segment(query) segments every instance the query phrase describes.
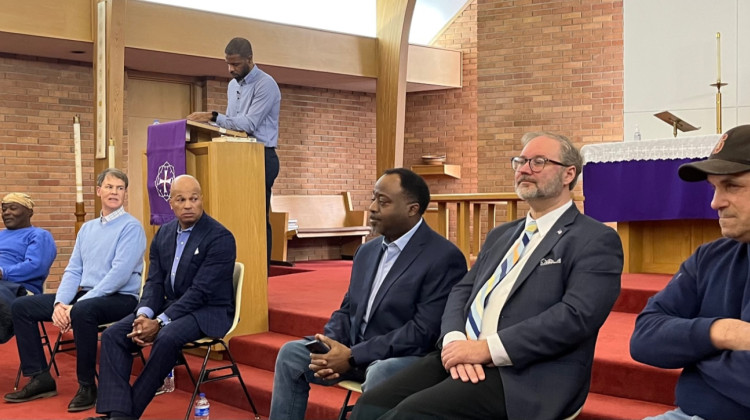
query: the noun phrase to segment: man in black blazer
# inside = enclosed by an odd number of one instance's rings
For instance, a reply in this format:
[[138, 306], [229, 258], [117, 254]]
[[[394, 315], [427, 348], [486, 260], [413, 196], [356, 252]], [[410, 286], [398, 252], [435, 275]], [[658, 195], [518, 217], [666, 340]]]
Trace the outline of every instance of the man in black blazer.
[[370, 241], [360, 247], [354, 257], [349, 288], [339, 309], [333, 313], [322, 334], [315, 337], [331, 349], [327, 354], [313, 354], [303, 345], [310, 340], [299, 340], [286, 343], [280, 351], [276, 362], [270, 419], [287, 420], [304, 419], [311, 382], [330, 386], [344, 379], [364, 380], [364, 392], [432, 350], [439, 334], [440, 320], [448, 294], [453, 286], [466, 272], [466, 259], [455, 246], [427, 226], [422, 216], [430, 200], [429, 189], [420, 176], [406, 169], [389, 169], [376, 183], [370, 207], [370, 224], [382, 237]]
[[[139, 418], [176, 362], [176, 357], [185, 343], [207, 336], [222, 337], [231, 326], [234, 314], [233, 272], [236, 255], [236, 247], [233, 235], [222, 225], [203, 212], [201, 187], [196, 179], [187, 174], [176, 178], [172, 184], [169, 201], [177, 219], [162, 226], [155, 235], [150, 248], [150, 264], [147, 281], [135, 313], [128, 316], [107, 329], [102, 336], [99, 393], [96, 411], [118, 419]], [[132, 386], [129, 382], [133, 359], [132, 354], [139, 347], [152, 346], [149, 358], [143, 370]]]
[[530, 210], [526, 218], [503, 225], [490, 232], [474, 266], [450, 293], [442, 320], [440, 350], [428, 355], [361, 397], [353, 411], [353, 419], [467, 419], [554, 420], [568, 417], [581, 408], [588, 393], [596, 336], [619, 294], [623, 257], [621, 242], [615, 231], [579, 213], [569, 196], [582, 167], [581, 155], [566, 137], [550, 133], [530, 133], [524, 136], [521, 155], [512, 159], [517, 194], [528, 203]]

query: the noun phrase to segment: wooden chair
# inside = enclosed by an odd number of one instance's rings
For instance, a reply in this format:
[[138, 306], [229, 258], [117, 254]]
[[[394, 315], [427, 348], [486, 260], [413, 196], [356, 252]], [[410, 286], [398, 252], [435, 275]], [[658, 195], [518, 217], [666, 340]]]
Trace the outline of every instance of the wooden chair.
[[351, 412], [354, 406], [355, 405], [349, 405], [349, 401], [353, 391], [362, 394], [361, 383], [356, 381], [350, 380], [345, 380], [338, 383], [337, 385], [342, 388], [346, 389], [348, 391], [341, 409], [339, 415], [338, 420], [346, 420], [349, 412]]
[[[194, 385], [194, 390], [186, 411], [185, 420], [189, 420], [193, 405], [200, 389], [201, 384], [237, 377], [247, 400], [252, 408], [256, 420], [260, 419], [256, 408], [248, 392], [238, 367], [223, 337], [219, 338], [207, 337], [188, 343], [182, 348], [187, 349], [205, 348], [206, 352], [202, 366], [197, 381], [193, 376], [191, 372], [186, 359], [181, 352], [177, 365], [185, 365], [189, 376]], [[225, 336], [230, 335], [239, 322], [244, 274], [244, 264], [235, 261], [233, 277], [233, 281], [235, 300], [235, 313], [233, 323], [229, 330]], [[212, 368], [206, 368], [213, 346], [220, 344], [223, 348], [230, 363], [220, 366]], [[228, 369], [231, 371], [220, 376], [210, 377], [211, 373]]]

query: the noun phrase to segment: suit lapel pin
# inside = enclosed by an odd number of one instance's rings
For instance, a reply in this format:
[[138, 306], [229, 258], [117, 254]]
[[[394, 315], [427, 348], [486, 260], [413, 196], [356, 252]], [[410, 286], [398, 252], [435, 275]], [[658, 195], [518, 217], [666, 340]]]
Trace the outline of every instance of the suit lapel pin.
[[562, 230], [561, 229], [557, 231], [558, 236], [559, 235], [562, 234]]
[[198, 255], [199, 254], [199, 250], [197, 247], [194, 253], [194, 255]]

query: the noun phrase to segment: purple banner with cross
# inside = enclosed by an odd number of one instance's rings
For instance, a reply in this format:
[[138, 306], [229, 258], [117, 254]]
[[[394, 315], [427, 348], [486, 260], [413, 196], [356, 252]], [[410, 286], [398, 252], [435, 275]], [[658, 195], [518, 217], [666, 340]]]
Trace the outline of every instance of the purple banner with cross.
[[178, 176], [186, 173], [185, 143], [186, 139], [186, 119], [148, 126], [147, 151], [148, 172], [146, 180], [148, 191], [150, 210], [150, 224], [155, 225], [163, 225], [175, 218], [168, 201], [172, 182]]

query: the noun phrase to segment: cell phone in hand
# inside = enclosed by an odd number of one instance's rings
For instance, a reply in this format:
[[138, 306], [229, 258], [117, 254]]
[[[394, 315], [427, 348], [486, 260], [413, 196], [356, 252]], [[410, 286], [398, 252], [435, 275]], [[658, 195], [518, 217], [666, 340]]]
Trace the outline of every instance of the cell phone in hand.
[[324, 343], [318, 340], [314, 340], [305, 344], [305, 346], [311, 353], [318, 354], [324, 354], [330, 351], [330, 348]]

